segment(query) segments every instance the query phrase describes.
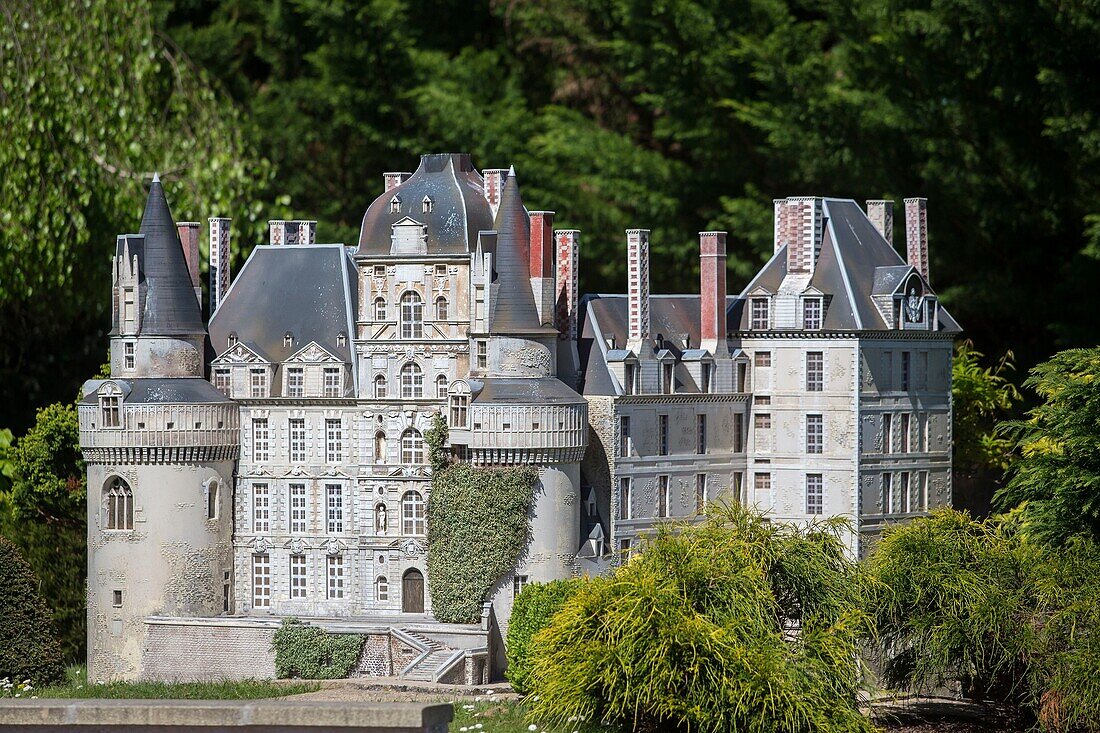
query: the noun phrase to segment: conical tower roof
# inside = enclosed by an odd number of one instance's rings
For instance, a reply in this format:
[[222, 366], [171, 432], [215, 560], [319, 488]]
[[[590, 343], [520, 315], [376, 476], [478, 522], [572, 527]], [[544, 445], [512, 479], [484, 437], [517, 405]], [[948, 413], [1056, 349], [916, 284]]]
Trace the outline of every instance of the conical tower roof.
[[140, 334], [144, 336], [172, 336], [204, 334], [205, 329], [176, 226], [158, 176], [155, 175], [150, 188], [139, 231], [144, 237], [142, 270], [144, 291], [144, 306]]
[[530, 220], [522, 201], [514, 170], [511, 169], [502, 191], [499, 206], [494, 225], [497, 235], [495, 270], [498, 278], [498, 288], [490, 330], [494, 334], [520, 334], [544, 330], [539, 320], [529, 279]]

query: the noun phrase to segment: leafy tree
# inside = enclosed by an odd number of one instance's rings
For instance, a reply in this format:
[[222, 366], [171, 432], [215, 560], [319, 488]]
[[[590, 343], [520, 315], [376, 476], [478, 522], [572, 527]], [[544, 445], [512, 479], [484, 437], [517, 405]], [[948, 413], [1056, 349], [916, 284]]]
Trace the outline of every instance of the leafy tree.
[[1042, 539], [1060, 543], [1077, 534], [1100, 539], [1100, 416], [1100, 348], [1063, 351], [1032, 369], [1024, 385], [1034, 390], [1043, 402], [1027, 413], [1026, 419], [1004, 423], [1003, 433], [1014, 440], [1020, 457], [1013, 465], [1008, 483], [994, 497], [1003, 511], [1017, 507], [1024, 527]]
[[963, 341], [956, 347], [952, 370], [953, 430], [953, 465], [956, 470], [970, 473], [991, 469], [1002, 471], [1008, 470], [1012, 456], [1012, 441], [996, 431], [997, 420], [1009, 414], [1022, 396], [1006, 375], [1013, 370], [1013, 356], [1010, 351], [994, 366], [981, 366], [983, 354], [975, 349], [971, 341]]
[[832, 522], [806, 527], [772, 523], [739, 507], [720, 507], [699, 524], [673, 528], [663, 524], [641, 552], [610, 576], [585, 581], [533, 640], [531, 718], [561, 724], [579, 719], [626, 730], [698, 730], [871, 731], [873, 726], [857, 709], [856, 695], [861, 686], [857, 639], [866, 629], [859, 606], [862, 586], [859, 566], [845, 557], [841, 523]]
[[35, 577], [29, 566], [12, 543], [0, 536], [0, 603], [0, 679], [6, 678], [14, 682], [29, 679], [34, 687], [60, 680], [64, 671], [60, 649], [52, 627], [49, 611], [39, 594]]
[[530, 677], [534, 659], [532, 653], [532, 638], [540, 631], [547, 626], [554, 615], [586, 580], [578, 578], [572, 578], [544, 583], [531, 583], [525, 586], [513, 606], [508, 625], [506, 649], [508, 666], [505, 672], [506, 678], [517, 693], [524, 694], [530, 691]]
[[54, 404], [38, 411], [35, 425], [18, 442], [12, 453], [12, 461], [15, 477], [11, 493], [12, 508], [16, 518], [61, 523], [82, 524], [84, 520], [86, 489], [85, 469], [79, 446], [79, 428], [76, 404]]

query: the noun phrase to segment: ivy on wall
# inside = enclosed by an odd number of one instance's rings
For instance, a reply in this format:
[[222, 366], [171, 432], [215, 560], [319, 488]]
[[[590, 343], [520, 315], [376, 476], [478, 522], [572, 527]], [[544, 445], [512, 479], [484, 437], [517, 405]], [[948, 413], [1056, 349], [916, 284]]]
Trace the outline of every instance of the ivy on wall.
[[347, 678], [356, 665], [365, 637], [355, 634], [331, 634], [321, 628], [304, 624], [296, 618], [287, 618], [274, 635], [272, 646], [276, 655], [275, 663], [277, 678], [323, 679]]
[[475, 623], [480, 620], [482, 607], [488, 593], [502, 576], [514, 568], [527, 544], [529, 535], [529, 513], [537, 478], [536, 470], [526, 467], [478, 468], [462, 463], [449, 464], [445, 452], [446, 426], [438, 415], [436, 422], [426, 435], [433, 468], [432, 488], [428, 504], [428, 577], [433, 613], [438, 620], [451, 623]]

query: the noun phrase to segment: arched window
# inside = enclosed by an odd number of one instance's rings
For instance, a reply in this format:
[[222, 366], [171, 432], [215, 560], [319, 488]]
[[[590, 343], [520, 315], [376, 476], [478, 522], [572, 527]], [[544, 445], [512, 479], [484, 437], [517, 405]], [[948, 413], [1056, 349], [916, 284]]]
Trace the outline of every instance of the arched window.
[[422, 201], [422, 213], [431, 213], [433, 209], [434, 202], [429, 196], [425, 196]]
[[423, 302], [419, 294], [413, 291], [407, 291], [402, 296], [400, 302], [401, 330], [401, 338], [423, 338]]
[[381, 602], [388, 601], [389, 593], [389, 588], [387, 578], [384, 576], [378, 576], [375, 581], [376, 595], [376, 601]]
[[401, 440], [401, 460], [403, 465], [420, 464], [424, 462], [424, 445], [423, 438], [420, 432], [414, 428], [408, 428], [402, 433]]
[[399, 197], [395, 195], [391, 198], [390, 203], [390, 213], [400, 213], [400, 201]]
[[436, 312], [435, 317], [437, 321], [447, 321], [449, 316], [448, 309], [448, 302], [446, 298], [440, 295], [435, 302], [435, 308]]
[[382, 297], [378, 296], [374, 301], [374, 321], [383, 321], [387, 320], [387, 315], [386, 300]]
[[104, 490], [103, 502], [104, 516], [103, 529], [108, 530], [133, 530], [133, 498], [131, 489], [123, 479], [116, 477], [109, 482]]
[[386, 436], [383, 431], [379, 431], [375, 434], [374, 441], [374, 447], [375, 463], [382, 464], [386, 463]]
[[425, 503], [421, 493], [414, 491], [409, 491], [402, 496], [402, 530], [404, 535], [422, 535], [426, 533], [425, 509]]
[[218, 509], [219, 505], [218, 500], [218, 483], [211, 480], [207, 486], [206, 498], [207, 510], [207, 517], [210, 521], [218, 519], [219, 513]]
[[385, 376], [379, 373], [374, 380], [374, 397], [377, 399], [383, 399], [387, 397], [387, 381]]
[[435, 381], [436, 385], [437, 399], [445, 399], [447, 396], [448, 384], [447, 377], [441, 374], [437, 376]]
[[423, 374], [421, 369], [415, 362], [409, 362], [403, 366], [400, 373], [401, 387], [401, 395], [403, 399], [417, 399], [423, 397]]

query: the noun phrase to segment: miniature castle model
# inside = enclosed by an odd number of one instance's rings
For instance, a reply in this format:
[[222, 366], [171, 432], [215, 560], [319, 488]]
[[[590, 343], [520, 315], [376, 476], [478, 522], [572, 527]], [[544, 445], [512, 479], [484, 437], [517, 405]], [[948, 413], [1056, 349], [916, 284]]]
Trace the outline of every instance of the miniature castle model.
[[[235, 280], [229, 277], [229, 219], [210, 218], [209, 320], [204, 322], [199, 274], [199, 224], [173, 221], [161, 182], [154, 178], [138, 234], [118, 236], [113, 273], [110, 379], [86, 382], [79, 412], [82, 449], [88, 465], [88, 678], [256, 677], [274, 674], [271, 636], [283, 617], [295, 616], [332, 631], [361, 633], [367, 639], [354, 673], [473, 683], [487, 679], [500, 669], [500, 636], [515, 597], [525, 583], [607, 571], [624, 560], [658, 521], [696, 517], [711, 500], [753, 503], [781, 520], [807, 521], [820, 514], [851, 519], [850, 552], [861, 555], [886, 523], [951, 502], [951, 347], [959, 328], [929, 287], [925, 199], [906, 199], [907, 264], [892, 248], [892, 202], [809, 198], [775, 201], [775, 254], [739, 297], [726, 294], [725, 232], [700, 233], [701, 287], [698, 295], [649, 295], [649, 231], [627, 231], [628, 294], [578, 296], [578, 230], [553, 230], [554, 212], [525, 210], [514, 170], [475, 170], [467, 154], [424, 155], [416, 173], [385, 173], [385, 190], [364, 213], [358, 245], [316, 244], [313, 221], [272, 221], [269, 244], [255, 247]], [[519, 564], [490, 594], [482, 625], [436, 624], [425, 576], [430, 470], [423, 436], [437, 413], [446, 416], [453, 457], [481, 466], [530, 465], [539, 474], [528, 548]]]

